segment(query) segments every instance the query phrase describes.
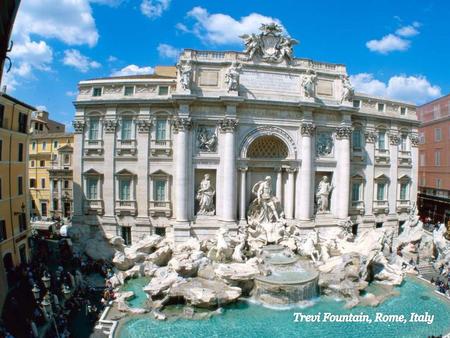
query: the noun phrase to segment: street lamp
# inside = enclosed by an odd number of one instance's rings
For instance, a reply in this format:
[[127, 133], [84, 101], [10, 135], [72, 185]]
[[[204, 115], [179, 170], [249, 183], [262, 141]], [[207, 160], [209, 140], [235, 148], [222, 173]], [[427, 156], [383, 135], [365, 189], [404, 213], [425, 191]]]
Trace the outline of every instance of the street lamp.
[[67, 286], [69, 285], [64, 284], [62, 288], [62, 292], [65, 299], [66, 300], [68, 300], [69, 299], [71, 295], [71, 291], [69, 287]]
[[41, 303], [42, 306], [44, 311], [48, 318], [50, 318], [52, 313], [51, 302], [48, 293], [44, 296], [44, 297]]
[[32, 291], [32, 292], [36, 301], [37, 300], [40, 298], [40, 291], [42, 291], [38, 288], [37, 284], [34, 284], [34, 286], [31, 291]]

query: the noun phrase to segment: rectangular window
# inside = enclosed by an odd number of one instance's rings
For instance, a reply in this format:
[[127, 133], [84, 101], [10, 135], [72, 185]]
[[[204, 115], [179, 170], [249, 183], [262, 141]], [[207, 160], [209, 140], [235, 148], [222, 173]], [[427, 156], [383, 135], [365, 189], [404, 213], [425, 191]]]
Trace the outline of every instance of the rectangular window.
[[53, 146], [54, 149], [57, 149], [58, 145], [58, 141], [54, 141]]
[[156, 123], [156, 140], [159, 141], [166, 140], [166, 120], [157, 120]]
[[55, 199], [53, 201], [53, 210], [58, 210], [58, 201], [59, 200]]
[[132, 119], [130, 118], [124, 118], [122, 119], [121, 134], [121, 139], [124, 140], [131, 140], [132, 138]]
[[53, 188], [55, 191], [58, 187], [58, 181], [57, 180], [53, 180]]
[[352, 134], [352, 141], [353, 149], [356, 150], [360, 150], [361, 148], [361, 130], [359, 129], [355, 129]]
[[42, 178], [41, 181], [41, 188], [45, 188], [46, 184], [46, 182], [45, 178]]
[[2, 200], [2, 181], [0, 178], [0, 200]]
[[403, 134], [401, 137], [401, 141], [400, 146], [401, 151], [407, 151], [407, 135]]
[[6, 224], [5, 220], [0, 220], [0, 242], [5, 240], [7, 239]]
[[36, 188], [36, 179], [32, 178], [30, 180], [30, 188]]
[[353, 183], [352, 186], [352, 201], [357, 202], [355, 201], [360, 201], [360, 188], [361, 184], [359, 183]]
[[385, 150], [386, 145], [385, 143], [386, 133], [384, 131], [380, 131], [378, 134], [378, 149], [383, 150]]
[[23, 195], [23, 177], [19, 176], [18, 179], [18, 195]]
[[93, 88], [93, 95], [94, 97], [98, 97], [102, 95], [102, 88], [100, 87], [97, 87]]
[[440, 150], [436, 150], [435, 153], [435, 164], [436, 166], [440, 166], [441, 164], [441, 155]]
[[420, 164], [421, 166], [425, 166], [425, 153], [420, 153], [420, 159], [419, 157]]
[[420, 144], [425, 144], [425, 134], [424, 132], [420, 132], [419, 135], [419, 140]]
[[34, 140], [32, 143], [32, 150], [34, 151], [36, 148], [36, 143]]
[[401, 107], [400, 110], [400, 114], [402, 115], [406, 115], [407, 109], [406, 107]]
[[124, 95], [127, 96], [133, 96], [134, 94], [134, 87], [132, 86], [126, 86], [124, 90]]
[[441, 128], [435, 128], [435, 141], [437, 142], [441, 141], [442, 137], [441, 130]]
[[0, 140], [0, 161], [2, 161], [2, 154], [3, 144], [2, 140]]
[[98, 198], [98, 178], [88, 178], [87, 181], [87, 198], [90, 200], [97, 200]]
[[47, 204], [46, 202], [42, 202], [41, 205], [41, 215], [45, 217], [47, 216]]
[[70, 163], [70, 155], [68, 154], [64, 154], [63, 161], [65, 165], [71, 164]]
[[385, 104], [383, 103], [379, 103], [378, 102], [377, 107], [378, 112], [384, 112], [385, 108]]
[[32, 208], [32, 209], [36, 209], [36, 204], [34, 200], [31, 200]]
[[169, 89], [169, 87], [167, 86], [159, 86], [158, 90], [158, 94], [161, 95], [168, 95]]
[[0, 128], [4, 128], [4, 105], [1, 105], [0, 103]]
[[401, 183], [400, 188], [400, 200], [407, 200], [407, 196], [408, 184], [406, 183]]
[[356, 108], [360, 108], [361, 103], [360, 100], [353, 100], [353, 107]]
[[377, 186], [377, 200], [380, 201], [384, 201], [385, 193], [385, 183], [378, 183]]
[[24, 213], [20, 213], [18, 216], [19, 224], [19, 229], [21, 233], [27, 229], [26, 214]]
[[45, 151], [46, 149], [47, 144], [45, 140], [42, 144], [42, 150]]
[[23, 162], [23, 153], [24, 147], [23, 143], [19, 143], [18, 146], [18, 160], [19, 162]]
[[45, 167], [45, 160], [40, 160], [40, 167]]
[[69, 189], [69, 180], [64, 180], [64, 189]]
[[89, 140], [98, 140], [99, 138], [99, 118], [90, 118], [89, 125]]
[[20, 112], [18, 117], [19, 121], [19, 129], [18, 131], [22, 133], [27, 133], [27, 126], [28, 118], [27, 114], [21, 113]]
[[128, 201], [132, 198], [130, 198], [131, 188], [131, 180], [129, 179], [120, 179], [119, 182], [119, 199], [122, 201]]
[[438, 178], [436, 180], [436, 188], [439, 188], [437, 189], [441, 188], [441, 180], [442, 179]]
[[166, 201], [166, 181], [164, 180], [155, 180], [154, 183], [154, 200], [157, 201]]
[[35, 161], [33, 160], [31, 161], [30, 162], [30, 167], [34, 168], [35, 166]]

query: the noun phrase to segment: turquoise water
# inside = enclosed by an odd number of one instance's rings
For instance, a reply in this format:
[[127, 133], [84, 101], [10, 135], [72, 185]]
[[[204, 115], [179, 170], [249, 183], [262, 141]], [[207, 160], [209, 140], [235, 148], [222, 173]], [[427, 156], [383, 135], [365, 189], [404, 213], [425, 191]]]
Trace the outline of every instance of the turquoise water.
[[[400, 296], [393, 297], [377, 307], [356, 307], [350, 310], [344, 308], [343, 303], [322, 297], [314, 306], [307, 308], [298, 308], [287, 310], [273, 310], [254, 304], [242, 301], [225, 308], [223, 314], [204, 320], [197, 321], [184, 319], [176, 319], [165, 321], [158, 321], [149, 316], [132, 318], [124, 324], [117, 336], [121, 338], [160, 337], [251, 337], [259, 338], [270, 337], [306, 337], [313, 338], [317, 337], [348, 338], [358, 337], [391, 338], [416, 338], [442, 334], [450, 331], [450, 304], [434, 295], [431, 289], [414, 280], [409, 279], [399, 288]], [[410, 312], [421, 313], [426, 311], [434, 316], [434, 322], [430, 325], [423, 323], [382, 323], [378, 322], [366, 323], [342, 323], [322, 322], [308, 323], [294, 322], [294, 312], [315, 315], [319, 313], [329, 312], [333, 314], [368, 314], [374, 321], [376, 313], [405, 315], [409, 321]]]
[[147, 296], [143, 289], [149, 282], [150, 278], [145, 277], [138, 278], [127, 280], [121, 290], [124, 291], [134, 291], [134, 297], [127, 301], [127, 305], [133, 308], [143, 308], [147, 300]]

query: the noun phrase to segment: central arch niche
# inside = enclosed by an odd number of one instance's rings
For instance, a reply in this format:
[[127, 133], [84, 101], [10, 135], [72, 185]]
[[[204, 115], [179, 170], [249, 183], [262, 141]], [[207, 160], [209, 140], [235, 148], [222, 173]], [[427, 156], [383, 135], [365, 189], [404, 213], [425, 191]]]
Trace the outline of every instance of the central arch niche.
[[261, 136], [255, 139], [249, 146], [247, 153], [247, 158], [260, 159], [264, 158], [271, 159], [286, 159], [289, 155], [289, 150], [285, 143], [279, 138], [270, 134], [265, 136]]

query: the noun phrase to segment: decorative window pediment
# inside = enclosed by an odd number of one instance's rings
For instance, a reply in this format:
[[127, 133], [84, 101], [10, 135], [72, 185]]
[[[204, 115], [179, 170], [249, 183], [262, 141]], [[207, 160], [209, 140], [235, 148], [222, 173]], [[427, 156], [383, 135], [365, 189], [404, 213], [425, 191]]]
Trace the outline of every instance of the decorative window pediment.
[[103, 174], [92, 168], [88, 170], [83, 173], [83, 175], [88, 176], [103, 176]]
[[126, 169], [123, 169], [116, 173], [116, 176], [126, 176], [131, 177], [136, 175], [130, 171]]
[[409, 176], [405, 174], [401, 176], [398, 180], [399, 182], [404, 183], [409, 183], [411, 180], [410, 176]]
[[376, 175], [375, 180], [377, 182], [388, 182], [390, 181], [389, 177], [384, 174], [381, 174], [377, 176]]

